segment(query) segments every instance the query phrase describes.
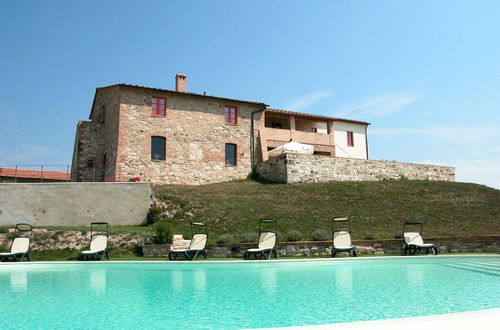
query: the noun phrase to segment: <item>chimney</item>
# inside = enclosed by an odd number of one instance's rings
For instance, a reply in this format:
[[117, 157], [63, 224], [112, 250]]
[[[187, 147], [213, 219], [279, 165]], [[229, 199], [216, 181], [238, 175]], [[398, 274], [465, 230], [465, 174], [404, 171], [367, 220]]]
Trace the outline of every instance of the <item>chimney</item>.
[[176, 91], [179, 92], [187, 92], [187, 76], [183, 74], [176, 74], [175, 81], [176, 85]]

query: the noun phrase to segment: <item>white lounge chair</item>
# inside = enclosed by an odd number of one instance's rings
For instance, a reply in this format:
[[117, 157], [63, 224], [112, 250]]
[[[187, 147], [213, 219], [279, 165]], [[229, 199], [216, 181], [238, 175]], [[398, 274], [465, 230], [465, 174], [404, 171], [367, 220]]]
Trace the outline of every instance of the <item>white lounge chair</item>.
[[[423, 222], [405, 222], [403, 229], [404, 247], [404, 256], [408, 252], [413, 256], [417, 250], [422, 254], [428, 254], [430, 250], [436, 256], [438, 253], [437, 247], [431, 243], [424, 243], [423, 239], [421, 235]], [[420, 227], [419, 231], [406, 231], [406, 226], [416, 225]]]
[[[90, 249], [80, 252], [78, 260], [88, 260], [98, 258], [102, 261], [106, 257], [109, 261], [109, 254], [107, 248], [109, 227], [107, 222], [91, 222], [91, 234]], [[106, 226], [105, 233], [94, 233], [99, 226]]]
[[109, 255], [107, 249], [108, 234], [94, 234], [91, 239], [90, 248], [89, 250], [82, 251], [79, 256], [79, 260], [86, 260], [93, 259], [96, 257], [100, 257], [103, 261], [105, 256], [109, 261]]
[[258, 257], [262, 257], [269, 260], [273, 253], [277, 258], [276, 248], [275, 250], [276, 242], [276, 233], [272, 232], [260, 232], [259, 239], [258, 248], [252, 248], [247, 250], [244, 255], [244, 259], [247, 260], [253, 255], [257, 258]]
[[11, 248], [10, 252], [0, 253], [0, 259], [3, 261], [9, 261], [10, 258], [14, 261], [22, 261], [26, 257], [30, 262], [29, 251], [31, 239], [28, 237], [19, 237], [14, 239]]
[[[169, 260], [176, 260], [179, 255], [183, 255], [186, 260], [195, 260], [200, 253], [206, 260], [207, 256], [206, 246], [208, 239], [208, 235], [206, 226], [203, 222], [192, 221], [191, 224], [192, 238], [188, 249], [172, 250], [169, 254]], [[194, 228], [204, 228], [204, 233], [196, 233], [197, 229]]]
[[[30, 262], [29, 251], [30, 247], [31, 239], [30, 237], [16, 237], [13, 241], [11, 247], [10, 252], [0, 253], [0, 261], [8, 261], [10, 260], [15, 261], [22, 261], [26, 257]], [[32, 228], [31, 224], [21, 223], [16, 225], [15, 229], [16, 233], [25, 232], [30, 232], [30, 236], [31, 234]]]
[[[244, 253], [244, 259], [247, 260], [253, 255], [255, 259], [259, 257], [270, 260], [273, 254], [277, 258], [276, 244], [277, 242], [277, 220], [273, 219], [259, 219], [259, 238], [258, 247], [249, 249]], [[264, 225], [271, 224], [275, 226], [274, 231], [262, 230], [263, 223]]]
[[[332, 220], [333, 245], [332, 250], [332, 257], [335, 257], [338, 252], [348, 252], [351, 257], [357, 257], [356, 251], [356, 247], [352, 245], [350, 226], [350, 222], [349, 217], [345, 216], [339, 217], [333, 217]], [[335, 229], [335, 224], [340, 223], [348, 223], [348, 230], [342, 229]]]

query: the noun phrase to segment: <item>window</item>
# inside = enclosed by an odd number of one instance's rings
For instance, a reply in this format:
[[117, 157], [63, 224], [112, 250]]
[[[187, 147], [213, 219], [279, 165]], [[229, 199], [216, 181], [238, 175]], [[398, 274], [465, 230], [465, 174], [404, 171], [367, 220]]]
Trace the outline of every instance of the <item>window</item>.
[[273, 122], [271, 124], [272, 129], [273, 128], [281, 129], [282, 128], [282, 124], [281, 123]]
[[166, 158], [166, 139], [163, 137], [162, 137], [155, 136], [151, 137], [151, 159], [154, 160], [165, 160]]
[[166, 116], [166, 98], [160, 97], [152, 97], [151, 104], [151, 115], [154, 116]]
[[237, 124], [237, 107], [225, 106], [225, 122], [226, 124], [235, 125]]
[[353, 132], [351, 131], [347, 131], [347, 146], [353, 147], [354, 145], [354, 139]]
[[236, 144], [231, 144], [227, 143], [226, 145], [225, 143], [225, 164], [235, 166], [236, 164]]
[[317, 128], [315, 127], [310, 127], [309, 130], [309, 132], [317, 133]]

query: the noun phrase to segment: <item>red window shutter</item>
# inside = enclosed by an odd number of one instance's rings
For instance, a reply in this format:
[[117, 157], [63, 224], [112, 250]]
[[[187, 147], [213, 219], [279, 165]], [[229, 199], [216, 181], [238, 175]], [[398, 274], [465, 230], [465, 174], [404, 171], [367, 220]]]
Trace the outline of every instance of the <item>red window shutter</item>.
[[229, 106], [225, 106], [224, 111], [225, 109], [225, 123], [227, 124], [236, 125], [237, 123], [237, 108], [235, 107]]
[[152, 97], [151, 104], [151, 115], [154, 116], [166, 116], [166, 98], [158, 97]]
[[354, 141], [353, 132], [351, 131], [347, 131], [347, 145], [352, 147], [353, 145], [354, 147]]

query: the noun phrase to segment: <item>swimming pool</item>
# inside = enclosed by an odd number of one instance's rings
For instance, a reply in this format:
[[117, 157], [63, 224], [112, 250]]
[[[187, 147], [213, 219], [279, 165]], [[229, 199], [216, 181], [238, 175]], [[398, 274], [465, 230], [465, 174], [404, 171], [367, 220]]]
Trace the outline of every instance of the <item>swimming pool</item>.
[[308, 325], [429, 315], [476, 310], [500, 307], [500, 257], [433, 257], [339, 259], [268, 262], [211, 262], [205, 263], [177, 262], [51, 263], [0, 264], [0, 303], [3, 307], [0, 328], [129, 328], [248, 328]]

